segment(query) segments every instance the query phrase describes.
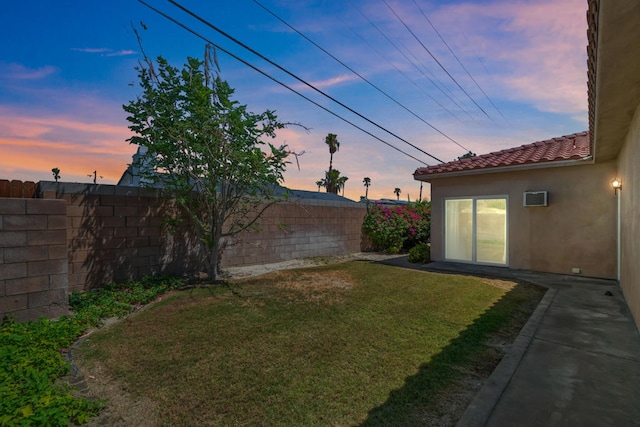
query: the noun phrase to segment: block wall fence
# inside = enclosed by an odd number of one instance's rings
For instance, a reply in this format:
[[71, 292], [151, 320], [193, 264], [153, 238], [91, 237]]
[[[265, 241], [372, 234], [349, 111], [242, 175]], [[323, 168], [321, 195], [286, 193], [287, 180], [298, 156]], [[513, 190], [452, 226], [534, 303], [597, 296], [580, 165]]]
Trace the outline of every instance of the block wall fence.
[[[41, 316], [56, 317], [67, 313], [69, 293], [76, 290], [86, 290], [119, 281], [137, 279], [150, 274], [193, 275], [201, 270], [201, 255], [194, 235], [186, 226], [168, 233], [165, 224], [166, 216], [177, 209], [173, 201], [162, 198], [156, 190], [121, 186], [47, 182], [38, 183], [34, 198], [18, 199], [0, 195], [0, 319], [8, 314], [20, 321], [31, 320]], [[366, 209], [362, 204], [352, 202], [300, 199], [273, 205], [267, 209], [260, 221], [260, 231], [245, 232], [227, 246], [222, 259], [222, 267], [270, 263], [308, 257], [344, 255], [361, 251], [361, 228]]]

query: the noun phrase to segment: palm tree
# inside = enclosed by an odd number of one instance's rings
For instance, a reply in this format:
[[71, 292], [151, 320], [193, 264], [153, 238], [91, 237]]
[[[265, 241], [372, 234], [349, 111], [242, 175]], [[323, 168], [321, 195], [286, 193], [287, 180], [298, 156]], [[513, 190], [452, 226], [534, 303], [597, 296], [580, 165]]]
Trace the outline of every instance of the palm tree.
[[325, 172], [325, 177], [322, 181], [328, 193], [338, 194], [341, 189], [344, 190], [345, 183], [349, 178], [345, 176], [340, 176], [340, 171], [336, 169], [333, 169]]
[[330, 133], [326, 136], [325, 141], [325, 142], [329, 147], [330, 155], [330, 159], [329, 172], [331, 172], [332, 168], [332, 164], [333, 154], [339, 150], [340, 143], [337, 139], [337, 134], [334, 134]]
[[369, 188], [371, 184], [371, 180], [369, 177], [365, 177], [363, 180], [364, 185], [366, 189], [365, 192], [365, 199], [368, 200], [368, 188]]
[[320, 192], [320, 188], [324, 186], [324, 180], [319, 180], [314, 183], [318, 186], [318, 192]]
[[336, 194], [342, 190], [342, 196], [344, 196], [345, 186], [346, 182], [348, 179], [348, 177], [344, 176], [342, 176], [338, 178], [336, 184]]
[[335, 169], [331, 169], [325, 172], [325, 184], [326, 192], [329, 193], [337, 194], [338, 190], [337, 189], [337, 182], [339, 178], [340, 172]]
[[397, 200], [399, 200], [399, 196], [401, 193], [401, 189], [396, 187], [394, 190], [394, 194], [397, 196]]

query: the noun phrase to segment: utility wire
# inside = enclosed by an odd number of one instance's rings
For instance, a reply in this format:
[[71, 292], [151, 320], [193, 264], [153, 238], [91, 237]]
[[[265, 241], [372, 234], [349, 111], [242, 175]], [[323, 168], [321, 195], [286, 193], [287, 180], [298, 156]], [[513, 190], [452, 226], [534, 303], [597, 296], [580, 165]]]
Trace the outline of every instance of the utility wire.
[[[413, 59], [413, 61], [410, 60], [419, 71], [436, 87], [457, 107], [466, 114], [473, 120], [473, 116], [461, 105], [463, 103], [460, 99], [449, 87], [438, 80], [438, 79], [432, 71], [416, 57], [416, 56], [403, 42], [399, 40], [400, 47], [404, 49]], [[423, 73], [420, 69], [423, 69], [434, 79], [432, 80]]]
[[414, 3], [423, 16], [432, 28], [449, 51], [453, 56], [482, 93], [488, 101], [505, 120], [507, 119], [502, 112], [493, 102], [485, 92], [469, 71], [464, 65], [437, 29], [427, 16], [423, 10], [419, 5], [416, 0], [413, 0]]
[[291, 25], [275, 13], [269, 9], [257, 0], [252, 1], [268, 13], [302, 37], [310, 43], [354, 74], [382, 94], [431, 128], [442, 135], [448, 138], [461, 148], [468, 151], [470, 151], [456, 141], [449, 137], [437, 128], [396, 99], [390, 95], [385, 91], [338, 58], [311, 39], [303, 33]]
[[403, 25], [407, 30], [434, 60], [440, 67], [470, 100], [489, 118], [491, 118], [487, 112], [477, 103], [449, 72], [426, 46], [422, 42], [417, 36], [388, 3], [386, 0], [382, 0], [389, 9]]
[[[173, 0], [169, 0], [169, 2], [191, 16], [220, 34], [274, 66], [302, 83], [317, 92], [348, 110], [359, 117], [382, 130], [407, 144], [437, 161], [443, 163], [443, 161], [392, 132], [358, 112], [325, 92], [317, 88], [295, 74], [276, 63], [235, 38], [190, 10]], [[435, 128], [434, 129], [451, 141], [458, 143], [447, 135]]]
[[351, 28], [349, 28], [352, 33], [357, 37], [372, 50], [376, 53], [400, 74], [411, 83], [419, 90], [432, 100], [451, 115], [455, 118], [462, 123], [462, 121], [453, 112], [449, 110], [439, 102], [422, 87], [419, 85], [397, 66], [388, 59], [376, 48], [363, 37]]
[[[450, 100], [453, 104], [470, 117], [472, 116], [460, 105], [433, 80], [428, 76], [425, 73], [417, 64], [417, 63], [410, 59], [405, 52], [378, 27], [372, 20], [363, 13], [360, 9], [356, 8], [356, 9], [365, 20], [367, 20], [370, 25], [393, 47], [410, 63], [414, 66], [419, 73], [425, 78], [437, 89]], [[435, 78], [431, 72], [425, 67], [426, 70]], [[442, 104], [435, 101], [440, 105]], [[447, 112], [447, 109], [443, 107]], [[408, 49], [406, 50], [411, 53]]]
[[427, 163], [407, 153], [359, 126], [313, 100], [282, 82], [271, 76], [262, 70], [215, 43], [209, 39], [174, 18], [150, 5], [143, 0], [137, 0], [142, 4], [148, 8], [192, 34], [233, 58], [294, 93], [318, 107], [339, 119], [383, 143], [393, 149], [417, 161], [422, 164], [427, 165]]

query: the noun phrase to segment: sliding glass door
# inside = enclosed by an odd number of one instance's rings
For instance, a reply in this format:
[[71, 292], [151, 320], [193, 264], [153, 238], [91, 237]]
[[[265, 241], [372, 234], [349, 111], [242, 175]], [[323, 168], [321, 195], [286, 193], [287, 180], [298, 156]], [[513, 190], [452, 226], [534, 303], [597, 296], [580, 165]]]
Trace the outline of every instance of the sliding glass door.
[[452, 199], [445, 201], [445, 258], [449, 260], [473, 261], [473, 201], [470, 199]]
[[485, 264], [507, 265], [507, 197], [493, 197], [477, 198], [445, 199], [445, 228], [444, 232], [445, 260], [461, 261]]

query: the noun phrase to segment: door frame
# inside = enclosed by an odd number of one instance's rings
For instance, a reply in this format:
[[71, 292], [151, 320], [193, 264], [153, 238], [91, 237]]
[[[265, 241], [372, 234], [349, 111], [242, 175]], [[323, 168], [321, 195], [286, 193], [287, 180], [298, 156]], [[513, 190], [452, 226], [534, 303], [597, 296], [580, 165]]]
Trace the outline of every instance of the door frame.
[[[477, 265], [498, 266], [505, 267], [509, 266], [509, 194], [499, 194], [498, 195], [466, 196], [443, 197], [442, 210], [442, 257], [444, 261], [466, 263]], [[497, 263], [477, 262], [477, 224], [476, 217], [477, 213], [476, 200], [486, 200], [489, 199], [505, 199], [505, 264]], [[446, 244], [447, 238], [446, 233], [447, 221], [446, 210], [447, 200], [472, 200], [472, 252], [471, 260], [449, 259], [446, 256]]]

